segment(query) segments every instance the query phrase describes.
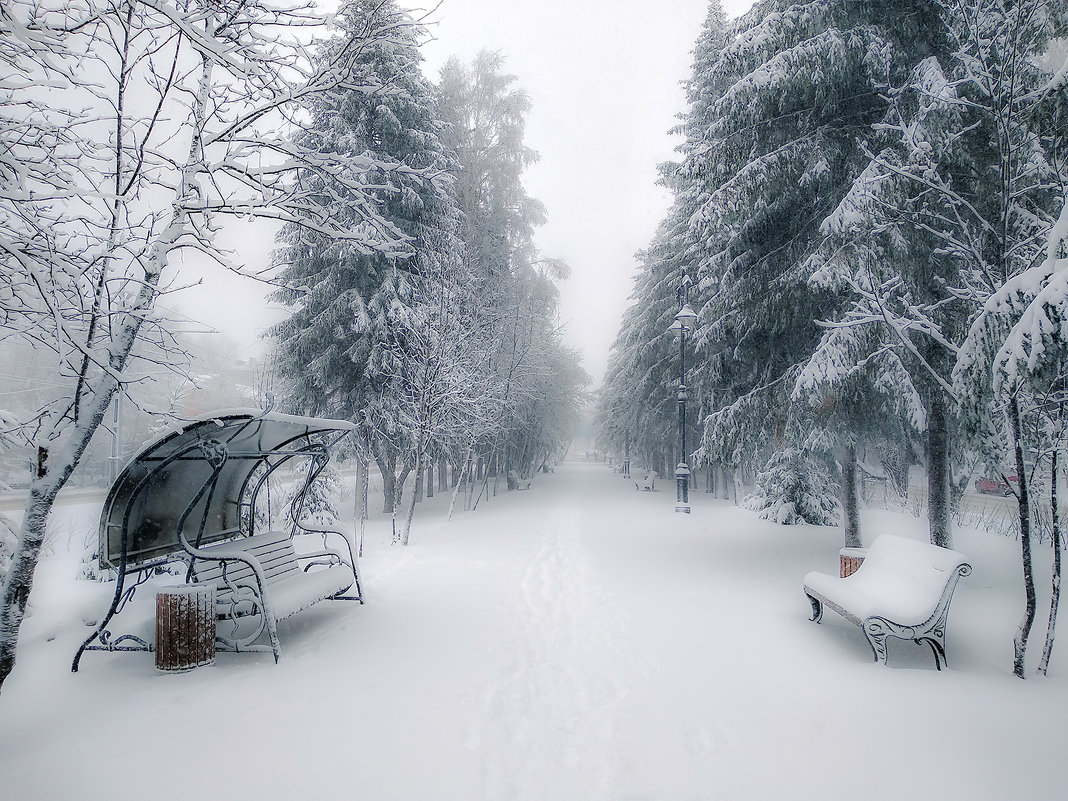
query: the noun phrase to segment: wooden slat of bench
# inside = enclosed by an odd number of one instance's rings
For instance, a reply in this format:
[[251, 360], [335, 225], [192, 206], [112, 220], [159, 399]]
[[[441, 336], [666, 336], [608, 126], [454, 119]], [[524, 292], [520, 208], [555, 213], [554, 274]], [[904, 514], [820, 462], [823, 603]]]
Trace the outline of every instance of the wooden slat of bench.
[[[220, 557], [237, 553], [248, 553], [254, 556], [262, 567], [265, 580], [270, 583], [300, 571], [291, 539], [270, 538], [265, 541], [250, 542], [248, 547], [239, 541], [227, 543], [214, 549]], [[250, 566], [239, 561], [220, 562], [210, 559], [198, 559], [193, 566], [198, 582], [219, 584], [222, 580], [223, 574], [231, 581], [248, 578], [254, 574]]]

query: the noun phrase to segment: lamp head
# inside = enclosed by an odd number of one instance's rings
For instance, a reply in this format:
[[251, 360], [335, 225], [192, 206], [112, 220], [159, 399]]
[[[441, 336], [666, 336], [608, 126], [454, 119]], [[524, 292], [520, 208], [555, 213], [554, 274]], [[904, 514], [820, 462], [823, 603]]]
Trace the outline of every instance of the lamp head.
[[675, 317], [676, 324], [680, 325], [684, 329], [689, 330], [693, 328], [698, 318], [698, 316], [689, 303], [685, 303]]

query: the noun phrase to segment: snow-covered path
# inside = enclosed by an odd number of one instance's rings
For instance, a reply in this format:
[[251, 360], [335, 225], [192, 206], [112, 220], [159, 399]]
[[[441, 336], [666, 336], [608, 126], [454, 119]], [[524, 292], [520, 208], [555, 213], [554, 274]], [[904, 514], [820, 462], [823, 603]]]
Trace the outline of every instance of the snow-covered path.
[[[831, 615], [818, 627], [811, 623], [799, 581], [809, 568], [833, 571], [841, 535], [837, 529], [780, 528], [697, 493], [692, 518], [673, 514], [673, 486], [644, 494], [602, 465], [568, 464], [555, 474], [538, 477], [531, 492], [507, 492], [445, 522], [446, 495], [423, 504], [408, 549], [389, 547], [387, 520], [374, 520], [364, 563], [367, 605], [321, 604], [281, 625], [283, 659], [276, 667], [268, 655], [220, 655], [215, 666], [180, 675], [157, 674], [148, 655], [89, 654], [77, 676], [68, 673], [70, 656], [102, 602], [101, 586], [73, 580], [72, 558], [61, 550], [43, 563], [16, 670], [0, 698], [0, 783], [3, 799], [189, 797], [206, 788], [227, 798], [284, 799], [348, 796], [375, 801], [680, 801], [720, 799], [994, 799], [1053, 797], [1063, 785], [1058, 760], [1067, 745], [1068, 655], [1055, 656], [1050, 678], [1018, 682], [1009, 675], [1011, 638], [1020, 600], [1014, 541], [962, 531], [957, 542], [976, 568], [955, 599], [949, 630], [950, 672], [936, 673], [929, 652], [894, 641], [889, 669], [874, 665], [859, 629]], [[922, 537], [922, 522], [904, 513], [868, 512], [868, 532], [907, 529]]]

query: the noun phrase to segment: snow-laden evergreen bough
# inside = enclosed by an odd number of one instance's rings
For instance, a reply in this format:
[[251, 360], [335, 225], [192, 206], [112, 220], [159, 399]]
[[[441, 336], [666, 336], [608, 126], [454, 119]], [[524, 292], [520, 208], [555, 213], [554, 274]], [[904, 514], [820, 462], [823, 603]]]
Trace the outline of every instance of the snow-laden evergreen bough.
[[[157, 308], [159, 296], [180, 288], [180, 264], [171, 256], [185, 249], [201, 252], [225, 268], [241, 270], [215, 242], [214, 235], [226, 217], [297, 222], [369, 252], [403, 253], [407, 237], [379, 215], [366, 178], [371, 170], [388, 167], [361, 153], [321, 153], [314, 143], [296, 143], [289, 132], [301, 123], [300, 102], [344, 84], [369, 93], [383, 88], [361, 84], [352, 69], [357, 54], [371, 42], [396, 35], [396, 27], [367, 28], [325, 63], [310, 58], [307, 45], [327, 24], [308, 4], [258, 0], [74, 2], [39, 3], [11, 0], [0, 7], [0, 94], [0, 161], [4, 190], [0, 195], [1, 338], [26, 341], [53, 356], [59, 390], [36, 415], [19, 421], [18, 433], [35, 451], [28, 502], [0, 604], [0, 686], [14, 665], [16, 643], [52, 503], [82, 456], [116, 392], [145, 379], [147, 367], [177, 360], [167, 318]], [[331, 199], [335, 214], [307, 214], [322, 190], [324, 174], [346, 190]]]
[[[915, 51], [915, 62], [887, 88], [888, 108], [866, 149], [870, 161], [822, 227], [825, 240], [807, 262], [812, 282], [846, 298], [814, 354], [805, 374], [830, 389], [840, 377], [873, 363], [893, 364], [901, 400], [919, 399], [928, 436], [931, 541], [949, 545], [949, 486], [961, 493], [969, 478], [965, 471], [951, 483], [949, 457], [961, 447], [953, 444], [947, 413], [960, 397], [952, 377], [963, 357], [959, 349], [979, 308], [1008, 278], [1038, 261], [1040, 245], [1055, 215], [1063, 136], [1051, 122], [1049, 91], [1037, 91], [1049, 78], [1037, 64], [1053, 34], [1064, 26], [1063, 11], [1043, 0], [1006, 4], [992, 0], [933, 4], [931, 49]], [[862, 339], [869, 344], [859, 351], [854, 344]]]
[[1012, 278], [986, 301], [964, 344], [954, 377], [961, 399], [961, 416], [974, 442], [985, 452], [988, 461], [997, 464], [1010, 452], [1018, 478], [1018, 495], [1026, 606], [1014, 643], [1016, 676], [1024, 677], [1028, 638], [1036, 611], [1037, 595], [1033, 573], [1030, 538], [1033, 515], [1030, 507], [1037, 501], [1032, 492], [1030, 465], [1049, 453], [1052, 462], [1051, 511], [1055, 564], [1047, 635], [1039, 670], [1045, 673], [1051, 655], [1060, 591], [1061, 546], [1055, 472], [1060, 452], [1064, 447], [1065, 411], [1068, 389], [1065, 385], [1065, 367], [1068, 362], [1068, 202], [1053, 227], [1042, 263]]

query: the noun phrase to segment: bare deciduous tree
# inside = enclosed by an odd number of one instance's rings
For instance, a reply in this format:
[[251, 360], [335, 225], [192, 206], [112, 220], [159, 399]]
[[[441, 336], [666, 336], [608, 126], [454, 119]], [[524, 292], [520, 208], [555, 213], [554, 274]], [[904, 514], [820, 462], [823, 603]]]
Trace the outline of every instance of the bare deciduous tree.
[[[35, 415], [4, 424], [30, 443], [36, 456], [24, 518], [0, 602], [0, 686], [14, 667], [18, 636], [52, 504], [82, 456], [114, 396], [142, 378], [138, 343], [154, 342], [158, 360], [170, 361], [174, 344], [156, 300], [181, 287], [174, 253], [195, 250], [228, 269], [240, 270], [216, 244], [213, 236], [226, 216], [295, 222], [368, 251], [403, 253], [406, 237], [379, 216], [365, 177], [371, 168], [387, 168], [358, 153], [324, 155], [288, 134], [301, 123], [301, 102], [342, 85], [372, 93], [380, 87], [352, 84], [351, 67], [362, 46], [393, 33], [389, 26], [365, 30], [322, 63], [309, 57], [308, 45], [326, 30], [326, 20], [301, 1], [231, 0], [140, 0], [45, 2], [11, 0], [0, 7], [0, 169], [3, 173], [0, 215], [0, 339], [19, 338], [51, 353], [61, 387]], [[344, 229], [319, 210], [332, 207], [346, 210]], [[346, 189], [323, 202], [336, 186]]]

